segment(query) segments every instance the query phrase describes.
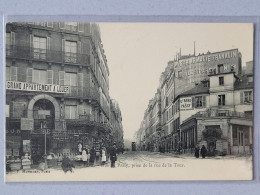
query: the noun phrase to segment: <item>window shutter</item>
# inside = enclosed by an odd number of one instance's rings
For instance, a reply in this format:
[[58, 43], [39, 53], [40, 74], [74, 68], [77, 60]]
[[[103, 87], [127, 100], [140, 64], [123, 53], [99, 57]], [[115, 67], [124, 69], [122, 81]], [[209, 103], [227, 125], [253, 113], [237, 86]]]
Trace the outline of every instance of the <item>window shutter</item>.
[[12, 65], [11, 70], [11, 81], [17, 81], [17, 67], [13, 67]]
[[33, 75], [32, 76], [33, 69], [31, 68], [27, 68], [27, 82], [32, 83], [32, 79]]
[[59, 71], [59, 85], [64, 85], [64, 81], [65, 73], [64, 71]]
[[50, 50], [51, 38], [52, 37], [47, 37], [47, 49]]
[[78, 113], [79, 117], [80, 115], [84, 115], [83, 110], [83, 105], [78, 105]]
[[34, 35], [30, 34], [30, 47], [33, 48], [33, 36]]
[[78, 40], [77, 45], [78, 49], [77, 47], [77, 53], [80, 54], [81, 54], [82, 47], [82, 43], [79, 41]]
[[244, 92], [240, 92], [240, 103], [243, 104], [244, 104]]
[[83, 30], [84, 27], [84, 24], [82, 23], [78, 23], [78, 31], [80, 32], [84, 32], [84, 28]]
[[195, 108], [195, 97], [192, 97], [192, 108]]
[[11, 45], [15, 45], [15, 32], [11, 32]]
[[47, 27], [53, 27], [53, 22], [47, 22]]
[[6, 67], [6, 76], [5, 80], [8, 81], [10, 81], [10, 67]]
[[30, 34], [30, 52], [29, 57], [32, 57], [33, 55], [33, 36], [34, 35]]
[[49, 84], [53, 84], [53, 70], [47, 70], [47, 79], [48, 77], [47, 82]]
[[83, 73], [78, 73], [78, 95], [82, 97], [83, 95]]
[[64, 22], [60, 22], [59, 25], [60, 29], [64, 29], [65, 27], [65, 23]]
[[62, 51], [65, 52], [65, 39], [62, 39]]
[[202, 96], [202, 107], [206, 107], [206, 96]]

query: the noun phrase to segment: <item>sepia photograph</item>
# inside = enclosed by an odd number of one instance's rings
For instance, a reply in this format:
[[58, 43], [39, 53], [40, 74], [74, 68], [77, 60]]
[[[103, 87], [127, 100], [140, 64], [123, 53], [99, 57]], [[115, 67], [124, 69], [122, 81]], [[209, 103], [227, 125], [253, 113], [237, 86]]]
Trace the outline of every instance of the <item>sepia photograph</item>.
[[63, 22], [11, 22], [6, 24], [5, 43], [5, 147], [5, 182], [99, 181], [172, 181], [253, 180], [254, 130], [253, 126], [254, 104], [254, 63], [253, 59], [254, 27], [253, 23], [119, 23]]

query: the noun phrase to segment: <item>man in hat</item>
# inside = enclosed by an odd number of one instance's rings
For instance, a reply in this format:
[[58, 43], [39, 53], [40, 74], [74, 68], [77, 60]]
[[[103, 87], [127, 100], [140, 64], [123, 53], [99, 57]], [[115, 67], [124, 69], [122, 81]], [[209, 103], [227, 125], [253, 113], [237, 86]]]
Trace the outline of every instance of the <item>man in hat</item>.
[[115, 161], [117, 161], [116, 147], [116, 143], [113, 143], [113, 147], [111, 148], [110, 155], [111, 164], [111, 168], [115, 168]]

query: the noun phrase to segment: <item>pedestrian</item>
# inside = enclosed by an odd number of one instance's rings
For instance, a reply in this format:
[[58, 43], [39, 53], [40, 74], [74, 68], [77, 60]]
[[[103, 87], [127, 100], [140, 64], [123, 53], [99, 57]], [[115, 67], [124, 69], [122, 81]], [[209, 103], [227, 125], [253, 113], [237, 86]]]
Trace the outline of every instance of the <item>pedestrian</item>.
[[203, 145], [202, 144], [201, 152], [200, 152], [202, 156], [202, 158], [205, 158], [207, 151], [206, 147]]
[[61, 166], [64, 172], [66, 173], [67, 171], [71, 171], [72, 173], [72, 168], [76, 167], [74, 165], [69, 158], [65, 155], [63, 159], [62, 158], [62, 162]]
[[115, 161], [117, 161], [117, 155], [116, 150], [117, 152], [116, 147], [116, 143], [114, 143], [113, 146], [110, 151], [110, 156], [111, 164], [111, 168], [115, 168]]
[[96, 152], [94, 146], [92, 146], [92, 149], [90, 151], [90, 159], [89, 160], [90, 166], [94, 166], [94, 162], [96, 157], [94, 156], [96, 156]]
[[82, 158], [84, 165], [85, 168], [87, 163], [88, 158], [86, 149], [84, 148], [83, 147], [82, 154]]
[[195, 157], [198, 158], [199, 158], [199, 154], [200, 148], [198, 145], [196, 145], [195, 150]]
[[102, 154], [102, 164], [105, 164], [106, 160], [106, 151], [105, 147], [102, 147], [101, 156]]

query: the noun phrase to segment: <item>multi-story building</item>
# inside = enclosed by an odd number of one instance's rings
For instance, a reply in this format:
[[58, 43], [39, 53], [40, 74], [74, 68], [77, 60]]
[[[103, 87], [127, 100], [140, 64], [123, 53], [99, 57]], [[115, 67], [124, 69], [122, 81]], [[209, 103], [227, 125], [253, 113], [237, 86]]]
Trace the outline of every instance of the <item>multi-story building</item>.
[[[195, 55], [182, 56], [178, 54], [174, 61], [170, 61], [161, 76], [160, 81], [159, 89], [161, 96], [160, 102], [161, 106], [161, 115], [160, 120], [161, 122], [160, 141], [159, 145], [166, 151], [182, 152], [180, 150], [188, 151], [187, 149], [193, 150], [196, 144], [201, 143], [198, 137], [198, 133], [194, 125], [186, 122], [187, 119], [201, 112], [214, 109], [219, 111], [223, 110], [235, 113], [235, 115], [244, 116], [246, 113], [247, 120], [251, 118], [247, 124], [244, 120], [249, 132], [252, 132], [252, 113], [252, 100], [252, 93], [253, 87], [252, 82], [253, 78], [251, 62], [247, 63], [247, 72], [251, 74], [242, 75], [241, 60], [241, 55], [237, 49], [219, 52]], [[242, 99], [245, 96], [250, 99], [250, 104], [246, 106], [239, 103], [238, 98]], [[238, 95], [238, 90], [248, 90], [244, 96], [242, 92]], [[249, 151], [247, 147], [243, 152]], [[245, 85], [246, 81], [251, 84]], [[213, 127], [215, 122], [211, 121]], [[209, 144], [208, 147], [215, 148]], [[234, 150], [229, 147], [229, 151]], [[225, 152], [230, 154], [233, 152]], [[196, 120], [190, 120], [194, 122]]]
[[[48, 152], [52, 152], [60, 155], [65, 154], [70, 156], [77, 154], [79, 144], [83, 145], [94, 146], [98, 149], [103, 145], [107, 146], [111, 141], [108, 136], [116, 125], [118, 129], [116, 132], [120, 132], [120, 139], [116, 139], [122, 141], [122, 133], [121, 114], [114, 116], [116, 120], [110, 120], [109, 71], [100, 35], [100, 30], [98, 24], [86, 23], [79, 23], [73, 22], [69, 23], [59, 22], [32, 22], [30, 23], [8, 23], [6, 27], [6, 128], [7, 156], [22, 156], [25, 152], [30, 153], [35, 164], [44, 152], [44, 145], [46, 145]], [[46, 134], [46, 140], [47, 144], [44, 143], [44, 134]], [[116, 113], [120, 113], [119, 106]]]
[[[191, 103], [191, 105], [186, 107], [182, 112], [191, 117], [184, 120], [180, 126], [181, 130], [182, 149], [186, 152], [194, 152], [195, 146], [197, 144], [201, 146], [204, 145], [208, 148], [208, 155], [220, 154], [224, 155], [227, 154], [252, 153], [252, 129], [253, 125], [252, 121], [253, 109], [253, 83], [251, 77], [243, 76], [236, 76], [234, 72], [232, 71], [228, 73], [223, 73], [219, 72], [210, 74], [209, 82], [210, 86], [197, 86], [192, 90], [198, 92], [195, 94], [189, 93], [183, 94], [181, 98], [181, 108], [185, 106], [184, 101], [188, 102], [187, 104]], [[190, 116], [193, 112], [194, 114]]]

